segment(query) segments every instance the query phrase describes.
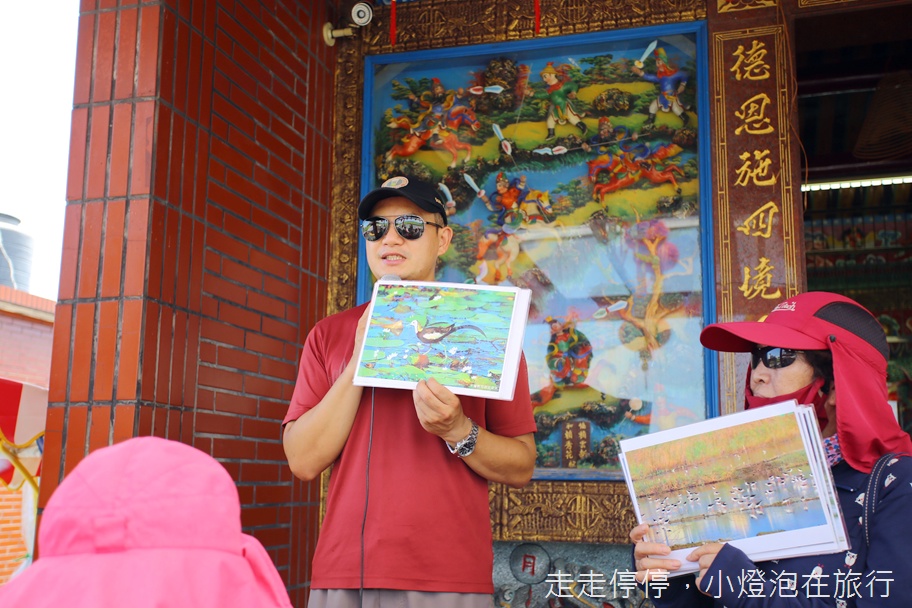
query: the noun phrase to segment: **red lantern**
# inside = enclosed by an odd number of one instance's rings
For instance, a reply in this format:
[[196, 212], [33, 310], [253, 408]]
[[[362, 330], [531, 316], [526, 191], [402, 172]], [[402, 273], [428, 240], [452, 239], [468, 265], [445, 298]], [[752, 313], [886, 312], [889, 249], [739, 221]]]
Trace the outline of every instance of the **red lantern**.
[[396, 44], [396, 0], [391, 0], [390, 17], [390, 41], [392, 47]]

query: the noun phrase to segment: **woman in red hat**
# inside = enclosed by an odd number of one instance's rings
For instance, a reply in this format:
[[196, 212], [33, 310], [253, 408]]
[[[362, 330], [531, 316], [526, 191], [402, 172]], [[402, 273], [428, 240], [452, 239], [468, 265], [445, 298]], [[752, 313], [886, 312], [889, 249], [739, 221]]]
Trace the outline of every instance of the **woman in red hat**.
[[[907, 513], [912, 504], [912, 458], [886, 457], [875, 487], [868, 487], [874, 465], [886, 454], [912, 454], [912, 440], [899, 426], [887, 398], [886, 373], [889, 350], [883, 329], [872, 314], [852, 299], [828, 292], [808, 292], [780, 303], [762, 321], [709, 324], [701, 333], [701, 344], [715, 351], [752, 353], [745, 391], [745, 407], [749, 409], [793, 399], [815, 407], [851, 545], [848, 551], [756, 563], [735, 547], [721, 542], [696, 547], [686, 558], [699, 564], [699, 573], [670, 578], [654, 602], [656, 606], [751, 608], [756, 607], [904, 607], [912, 605], [912, 561], [907, 553], [912, 544], [912, 532]], [[668, 545], [644, 540], [649, 527], [643, 523], [630, 532], [637, 579], [643, 585], [681, 567], [678, 560], [660, 557], [670, 554]], [[874, 514], [863, 520], [865, 500], [872, 502]]]

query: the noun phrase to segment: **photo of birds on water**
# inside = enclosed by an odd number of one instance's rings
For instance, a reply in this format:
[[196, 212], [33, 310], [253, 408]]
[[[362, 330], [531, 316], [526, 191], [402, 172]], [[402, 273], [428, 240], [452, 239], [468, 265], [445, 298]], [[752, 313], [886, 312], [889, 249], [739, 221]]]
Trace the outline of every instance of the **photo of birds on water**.
[[771, 556], [802, 555], [802, 546], [825, 542], [839, 550], [844, 540], [835, 490], [823, 467], [821, 455], [812, 456], [811, 437], [818, 441], [817, 420], [812, 410], [792, 401], [746, 411], [622, 442], [625, 475], [640, 523], [649, 523], [651, 540], [666, 544], [674, 551], [685, 551], [708, 542], [731, 542], [749, 554], [769, 551]]
[[511, 399], [514, 390], [530, 296], [527, 290], [511, 287], [396, 281], [378, 281], [375, 285], [369, 320], [355, 378], [355, 385], [412, 388], [421, 380], [432, 377], [458, 394], [478, 395], [498, 399]]

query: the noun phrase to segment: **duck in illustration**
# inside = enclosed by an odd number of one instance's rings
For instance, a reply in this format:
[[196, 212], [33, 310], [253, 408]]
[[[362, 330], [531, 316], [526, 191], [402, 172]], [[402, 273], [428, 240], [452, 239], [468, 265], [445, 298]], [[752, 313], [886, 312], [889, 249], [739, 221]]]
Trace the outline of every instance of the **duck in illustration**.
[[478, 332], [487, 337], [482, 329], [473, 325], [463, 325], [436, 323], [430, 323], [421, 328], [417, 320], [413, 320], [410, 324], [415, 330], [418, 340], [426, 344], [433, 344], [438, 343], [454, 332], [465, 329], [470, 329]]

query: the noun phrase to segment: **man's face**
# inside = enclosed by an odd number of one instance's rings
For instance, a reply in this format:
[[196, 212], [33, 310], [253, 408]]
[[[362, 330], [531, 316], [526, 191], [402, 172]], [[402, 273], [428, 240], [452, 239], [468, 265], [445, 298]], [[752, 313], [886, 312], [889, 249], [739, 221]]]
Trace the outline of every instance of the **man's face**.
[[437, 258], [447, 250], [452, 237], [452, 229], [448, 227], [440, 228], [427, 224], [423, 235], [415, 240], [408, 240], [399, 235], [393, 223], [394, 218], [403, 215], [416, 215], [430, 222], [441, 223], [438, 217], [421, 209], [405, 197], [397, 196], [382, 200], [375, 205], [371, 212], [370, 217], [383, 217], [390, 220], [390, 226], [386, 233], [376, 241], [366, 241], [366, 254], [369, 266], [374, 276], [378, 278], [388, 275], [394, 275], [403, 280], [422, 281], [434, 281]]
[[557, 79], [556, 75], [547, 71], [546, 73], [541, 74], [542, 79], [546, 84], [551, 85], [556, 83]]

